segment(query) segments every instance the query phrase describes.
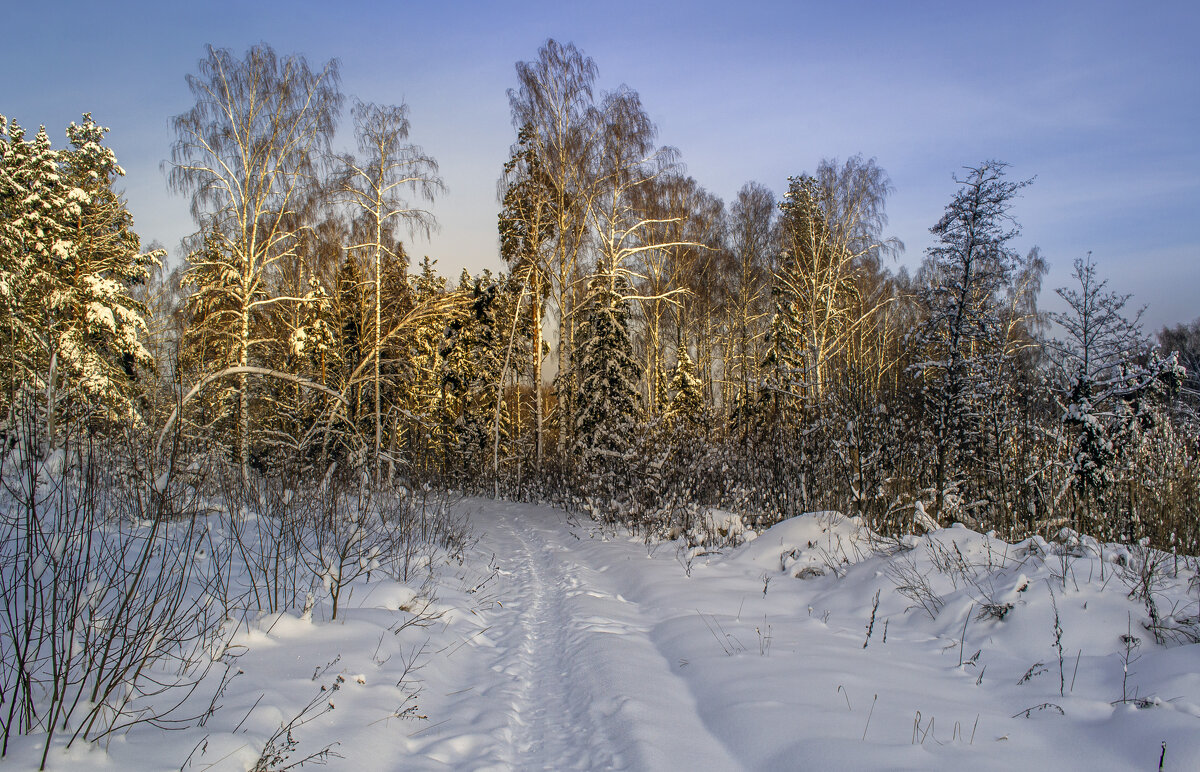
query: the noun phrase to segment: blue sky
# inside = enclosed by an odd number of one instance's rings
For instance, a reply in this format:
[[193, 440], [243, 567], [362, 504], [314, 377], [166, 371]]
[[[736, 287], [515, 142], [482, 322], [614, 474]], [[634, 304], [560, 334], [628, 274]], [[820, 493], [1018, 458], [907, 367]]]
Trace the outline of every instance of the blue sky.
[[262, 40], [282, 53], [301, 52], [317, 63], [340, 58], [345, 92], [369, 101], [410, 104], [412, 137], [439, 161], [450, 191], [434, 205], [442, 229], [429, 240], [415, 239], [409, 252], [434, 256], [446, 273], [497, 266], [495, 182], [513, 138], [505, 91], [514, 84], [514, 62], [533, 58], [547, 36], [574, 42], [599, 65], [601, 89], [625, 83], [639, 92], [665, 143], [679, 147], [690, 174], [726, 201], [749, 179], [782, 192], [787, 176], [813, 170], [823, 157], [874, 156], [894, 179], [890, 231], [908, 245], [900, 263], [915, 267], [930, 242], [928, 231], [955, 190], [952, 175], [963, 166], [994, 157], [1011, 163], [1013, 177], [1037, 177], [1014, 209], [1023, 229], [1018, 249], [1039, 245], [1052, 266], [1042, 304], [1054, 307], [1052, 288], [1067, 284], [1072, 260], [1091, 251], [1113, 287], [1148, 305], [1149, 327], [1200, 317], [1200, 2], [1161, 2], [1138, 7], [1128, 2], [1023, 3], [864, 2], [582, 3], [330, 2], [78, 3], [49, 1], [6, 9], [0, 112], [31, 128], [43, 123], [59, 145], [65, 125], [86, 110], [112, 129], [108, 139], [128, 173], [123, 185], [142, 238], [161, 241], [175, 254], [179, 238], [191, 230], [186, 201], [168, 192], [159, 164], [170, 152], [169, 118], [191, 106], [183, 76], [194, 70], [208, 43], [241, 51]]

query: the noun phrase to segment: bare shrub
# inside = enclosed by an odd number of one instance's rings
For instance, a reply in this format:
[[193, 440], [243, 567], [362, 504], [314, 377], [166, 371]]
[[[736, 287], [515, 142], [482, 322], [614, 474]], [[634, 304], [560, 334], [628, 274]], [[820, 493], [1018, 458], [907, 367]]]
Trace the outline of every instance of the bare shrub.
[[283, 722], [275, 733], [267, 740], [259, 757], [251, 768], [251, 772], [280, 772], [301, 767], [309, 763], [324, 764], [331, 758], [343, 758], [332, 749], [339, 743], [332, 743], [314, 752], [309, 753], [301, 758], [292, 759], [300, 743], [294, 733], [301, 727], [334, 710], [335, 706], [331, 699], [332, 693], [337, 691], [344, 679], [339, 675], [331, 690], [322, 685], [314, 698], [287, 722]]
[[915, 602], [916, 605], [910, 608], [921, 607], [933, 620], [945, 605], [944, 599], [932, 590], [927, 575], [921, 572], [915, 561], [910, 557], [905, 556], [890, 562], [885, 571], [894, 584], [897, 592]]
[[237, 556], [238, 573], [230, 579], [247, 596], [244, 601], [246, 608], [273, 613], [293, 609], [308, 587], [307, 576], [301, 560], [302, 526], [305, 510], [312, 506], [302, 494], [303, 487], [290, 485], [286, 476], [268, 480], [245, 477], [231, 464], [221, 464], [219, 468], [219, 507], [226, 515], [230, 547]]
[[190, 719], [179, 715], [183, 702], [205, 676], [217, 650], [226, 610], [220, 582], [213, 579], [212, 562], [195, 559], [205, 548], [205, 535], [198, 519], [186, 516], [195, 506], [188, 491], [173, 483], [171, 458], [157, 476], [153, 458], [136, 473], [111, 474], [103, 460], [115, 450], [98, 447], [74, 426], [59, 449], [44, 455], [35, 446], [32, 422], [25, 424], [0, 466], [0, 593], [5, 607], [0, 622], [0, 725], [4, 754], [13, 735], [45, 734], [42, 767], [57, 735], [65, 736], [68, 747], [76, 740], [93, 741], [141, 722], [162, 726]]
[[1166, 640], [1163, 631], [1165, 627], [1164, 618], [1159, 610], [1157, 598], [1169, 583], [1168, 567], [1173, 561], [1172, 554], [1150, 548], [1147, 538], [1137, 544], [1130, 547], [1127, 558], [1119, 563], [1122, 569], [1120, 573], [1121, 579], [1129, 589], [1128, 597], [1142, 602], [1146, 608], [1148, 620], [1143, 626], [1154, 635], [1157, 643], [1164, 644]]

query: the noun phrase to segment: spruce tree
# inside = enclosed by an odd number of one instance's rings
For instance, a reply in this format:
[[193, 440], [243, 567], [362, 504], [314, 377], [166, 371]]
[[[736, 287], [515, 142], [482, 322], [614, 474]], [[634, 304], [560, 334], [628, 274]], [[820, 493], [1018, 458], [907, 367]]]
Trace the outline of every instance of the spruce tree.
[[[791, 391], [816, 393], [821, 349], [826, 341], [817, 337], [831, 334], [832, 319], [820, 319], [827, 324], [817, 324], [822, 311], [830, 317], [843, 299], [839, 297], [845, 280], [837, 269], [843, 256], [833, 241], [825, 210], [825, 195], [812, 176], [789, 177], [789, 189], [780, 203], [781, 266], [776, 275], [777, 310], [772, 320], [771, 341], [768, 357], [777, 357], [767, 377], [786, 378]], [[781, 366], [790, 372], [780, 372]]]
[[662, 365], [661, 358], [654, 365], [651, 390], [650, 411], [647, 411], [652, 415], [656, 415], [666, 411], [669, 407], [670, 399], [669, 385], [670, 381]]
[[290, 343], [293, 353], [298, 357], [308, 358], [310, 367], [320, 384], [326, 384], [331, 363], [337, 355], [337, 339], [331, 299], [322, 284], [314, 278], [309, 280], [309, 289], [301, 306], [301, 324], [292, 334]]
[[534, 406], [534, 464], [540, 470], [543, 461], [545, 412], [543, 393], [543, 366], [544, 360], [543, 325], [550, 285], [549, 254], [556, 231], [557, 218], [554, 206], [559, 200], [555, 193], [554, 182], [543, 166], [529, 124], [520, 129], [510, 160], [504, 166], [501, 184], [503, 191], [501, 212], [498, 217], [501, 255], [514, 277], [522, 277], [527, 284], [530, 297], [530, 325], [535, 338], [532, 351]]
[[778, 282], [773, 293], [774, 297], [773, 308], [765, 343], [766, 353], [760, 368], [762, 379], [758, 404], [759, 409], [781, 421], [787, 421], [795, 408], [804, 383], [804, 370], [800, 324], [795, 297], [786, 282]]
[[[442, 346], [447, 328], [452, 318], [436, 314], [422, 315], [416, 328], [402, 339], [405, 347], [404, 366], [407, 371], [400, 400], [403, 407], [404, 425], [402, 431], [404, 441], [417, 468], [422, 469], [431, 465], [438, 450], [439, 429], [437, 420], [442, 391]], [[419, 266], [419, 273], [409, 278], [414, 306], [418, 307], [436, 303], [438, 299], [447, 296], [446, 279], [438, 274], [435, 268], [436, 261], [425, 255]]]
[[677, 351], [677, 359], [670, 385], [671, 395], [667, 417], [677, 425], [693, 426], [700, 420], [704, 411], [704, 406], [700, 383], [695, 364], [691, 358], [684, 342], [680, 341]]
[[474, 279], [463, 269], [458, 291], [466, 298], [465, 310], [450, 321], [441, 347], [442, 375], [442, 396], [439, 420], [443, 434], [443, 456], [447, 465], [469, 476], [479, 472], [489, 449], [495, 406], [495, 385], [499, 378], [503, 353], [496, 315], [498, 283], [488, 270]]
[[622, 473], [628, 467], [638, 425], [643, 416], [639, 387], [641, 367], [634, 355], [628, 329], [628, 306], [621, 292], [625, 287], [624, 277], [608, 266], [602, 259], [591, 282], [577, 333], [579, 393], [574, 426], [575, 453], [580, 462], [586, 490], [603, 505], [610, 505], [618, 495], [618, 485], [624, 482]]

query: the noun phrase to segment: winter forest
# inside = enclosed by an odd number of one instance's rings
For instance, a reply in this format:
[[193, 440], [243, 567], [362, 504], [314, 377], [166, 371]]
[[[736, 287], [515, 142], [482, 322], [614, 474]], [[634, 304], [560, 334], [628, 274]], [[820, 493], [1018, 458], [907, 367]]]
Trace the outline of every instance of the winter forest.
[[[949, 627], [958, 671], [986, 684], [968, 626], [1001, 625], [1015, 604], [983, 590], [978, 558], [1001, 543], [1040, 553], [1055, 617], [1040, 655], [1057, 687], [1044, 703], [1070, 715], [1069, 692], [1088, 679], [1089, 644], [1063, 650], [1059, 611], [1093, 565], [1130, 579], [1116, 594], [1127, 678], [1137, 647], [1192, 651], [1185, 673], [1194, 687], [1200, 517], [1200, 321], [1147, 331], [1139, 305], [1105, 280], [1103, 261], [1081, 244], [1069, 286], [1046, 288], [1047, 257], [1015, 251], [1024, 191], [1037, 172], [990, 159], [943, 159], [958, 189], [927, 221], [934, 240], [916, 271], [895, 267], [904, 246], [888, 232], [889, 173], [866, 154], [778, 172], [784, 195], [751, 181], [725, 202], [692, 177], [631, 86], [605, 86], [600, 66], [572, 44], [552, 40], [514, 68], [511, 155], [493, 180], [502, 271], [443, 276], [436, 257], [412, 254], [413, 237], [435, 228], [443, 184], [437, 161], [411, 140], [410, 108], [347, 98], [335, 59], [321, 64], [259, 44], [244, 52], [212, 47], [185, 80], [195, 106], [170, 118], [175, 140], [161, 166], [173, 193], [189, 201], [195, 229], [177, 258], [141, 241], [120, 191], [124, 172], [90, 112], [66, 128], [65, 139], [0, 116], [0, 594], [0, 754], [47, 768], [87, 767], [131, 738], [182, 727], [188, 740], [146, 768], [271, 770], [344, 757], [355, 745], [335, 732], [313, 745], [302, 740], [332, 714], [335, 692], [366, 688], [353, 670], [302, 674], [311, 694], [267, 717], [234, 699], [242, 651], [294, 624], [369, 625], [363, 604], [382, 580], [412, 591], [390, 604], [410, 616], [369, 628], [393, 703], [383, 711], [409, 734], [460, 711], [419, 693], [453, 668], [431, 665], [433, 648], [410, 649], [409, 634], [466, 639], [456, 615], [499, 585], [468, 508], [504, 507], [518, 549], [523, 507], [554, 507], [597, 553], [635, 543], [683, 578], [738, 544], [756, 549], [819, 512], [829, 519], [793, 551], [747, 568], [764, 603], [795, 578], [835, 582], [865, 560], [885, 561], [884, 602], [864, 578], [852, 602], [854, 649], [903, 645], [904, 624]], [[754, 646], [721, 616], [685, 604], [705, 644], [730, 661]], [[574, 768], [671, 767], [612, 747]], [[854, 692], [855, 734], [887, 731], [869, 693]], [[925, 726], [918, 710], [917, 729], [952, 747], [969, 747], [953, 716]], [[434, 754], [414, 737], [405, 748], [456, 768], [525, 762]], [[211, 742], [234, 745], [247, 716], [254, 747], [226, 763]], [[1200, 695], [1193, 687], [1175, 715], [1194, 733]], [[857, 529], [819, 559], [800, 557], [851, 524]], [[538, 737], [529, 766], [555, 768], [548, 737]], [[431, 577], [448, 566], [482, 579], [439, 585]], [[788, 768], [781, 759], [753, 758], [732, 751], [747, 768]], [[946, 755], [900, 765], [954, 766], [972, 757]], [[764, 662], [773, 639], [763, 610], [758, 649]], [[987, 574], [994, 588], [1036, 569]], [[971, 542], [936, 542], [955, 525]], [[929, 540], [927, 564], [903, 556]], [[1167, 767], [1187, 757], [1162, 740]]]

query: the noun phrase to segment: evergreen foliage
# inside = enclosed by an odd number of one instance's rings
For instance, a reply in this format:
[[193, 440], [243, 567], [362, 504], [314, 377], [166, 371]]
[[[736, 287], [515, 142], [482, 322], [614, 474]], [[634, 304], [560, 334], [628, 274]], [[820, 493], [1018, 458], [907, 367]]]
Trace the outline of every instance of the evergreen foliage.
[[36, 402], [47, 448], [56, 447], [63, 421], [86, 412], [105, 421], [139, 422], [141, 418], [134, 381], [157, 365], [147, 348], [146, 307], [133, 296], [132, 287], [148, 280], [163, 251], [142, 253], [130, 214], [112, 186], [123, 173], [112, 151], [102, 144], [107, 131], [84, 113], [82, 123], [68, 126], [69, 149], [54, 150], [43, 127], [30, 141], [21, 127], [0, 117], [0, 333], [5, 375], [0, 404], [11, 422], [14, 408]]
[[667, 417], [673, 421], [694, 424], [701, 419], [704, 412], [704, 406], [700, 380], [697, 375], [696, 366], [689, 354], [686, 345], [681, 341], [677, 349], [677, 359], [670, 385], [671, 397]]
[[[1159, 418], [1156, 409], [1162, 398], [1178, 391], [1187, 375], [1176, 354], [1143, 356], [1148, 346], [1140, 327], [1141, 309], [1130, 319], [1123, 313], [1130, 296], [1106, 291], [1107, 281], [1099, 279], [1089, 253], [1087, 260], [1076, 259], [1073, 276], [1079, 283], [1078, 288], [1061, 288], [1056, 291], [1070, 310], [1051, 316], [1066, 335], [1063, 339], [1051, 341], [1049, 348], [1053, 351], [1058, 391], [1065, 405], [1062, 419], [1070, 434], [1071, 454], [1068, 470], [1070, 482], [1089, 510], [1093, 497], [1103, 504], [1120, 475], [1122, 465], [1127, 467], [1137, 455], [1143, 439]], [[1080, 521], [1077, 526], [1095, 526]]]
[[760, 367], [763, 379], [760, 402], [763, 409], [768, 409], [774, 414], [785, 413], [795, 405], [804, 388], [804, 364], [800, 322], [797, 310], [797, 300], [785, 282], [778, 282], [774, 291], [773, 309], [766, 337], [766, 353]]
[[440, 356], [442, 364], [442, 398], [440, 423], [445, 427], [444, 450], [446, 466], [476, 476], [484, 469], [484, 459], [490, 456], [493, 420], [496, 410], [496, 384], [500, 379], [504, 354], [502, 346], [503, 336], [497, 317], [501, 287], [489, 271], [474, 279], [464, 270], [459, 281], [459, 291], [464, 295], [465, 305], [464, 312], [451, 320], [446, 329]]
[[575, 451], [589, 496], [612, 499], [620, 495], [619, 485], [630, 462], [639, 423], [643, 417], [640, 390], [641, 368], [634, 355], [628, 329], [627, 301], [623, 297], [624, 282], [622, 276], [601, 261], [591, 282], [578, 332], [578, 349], [579, 397], [574, 428]]

